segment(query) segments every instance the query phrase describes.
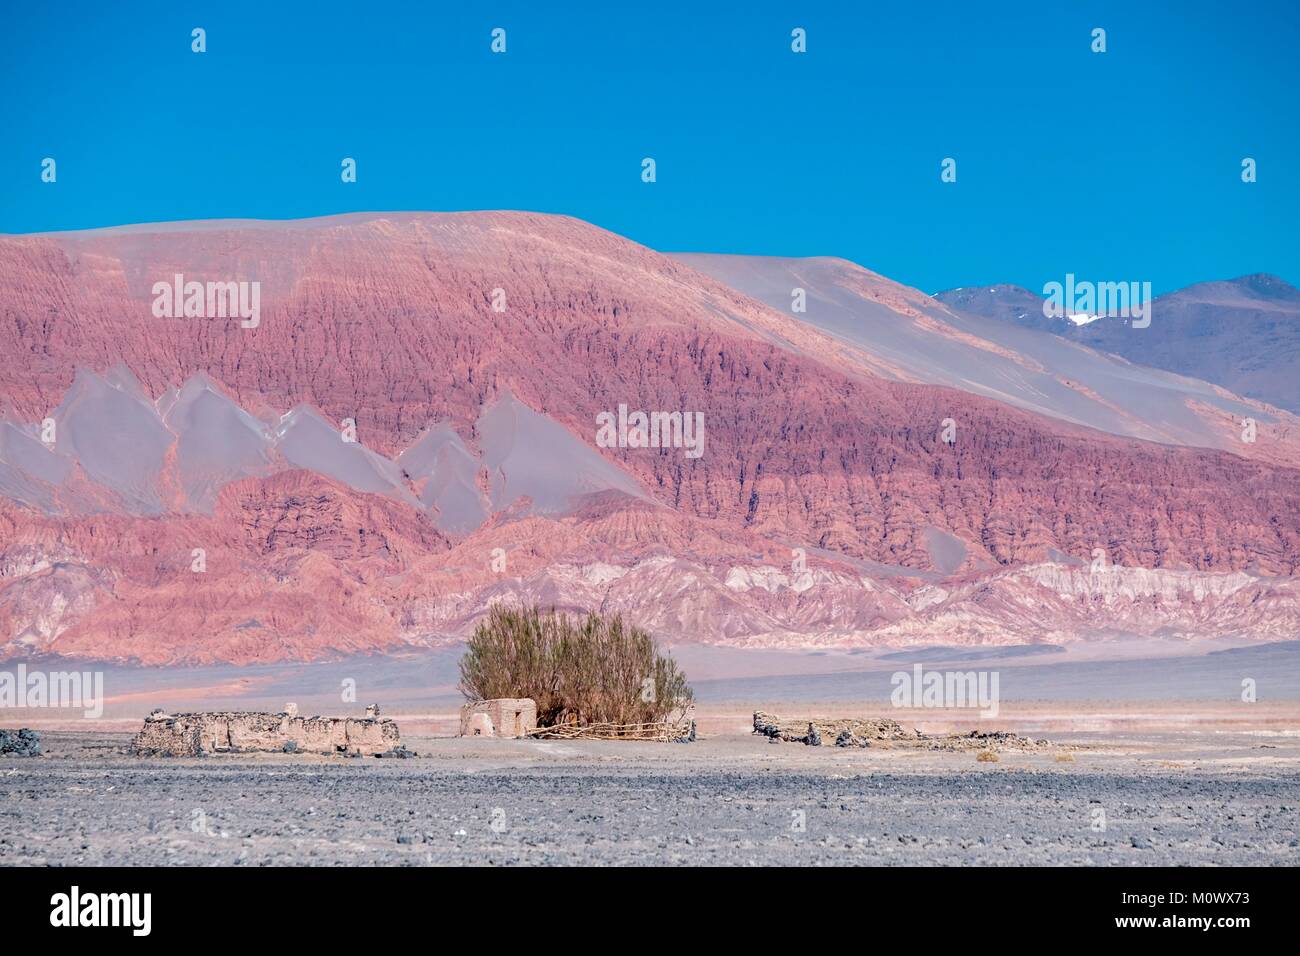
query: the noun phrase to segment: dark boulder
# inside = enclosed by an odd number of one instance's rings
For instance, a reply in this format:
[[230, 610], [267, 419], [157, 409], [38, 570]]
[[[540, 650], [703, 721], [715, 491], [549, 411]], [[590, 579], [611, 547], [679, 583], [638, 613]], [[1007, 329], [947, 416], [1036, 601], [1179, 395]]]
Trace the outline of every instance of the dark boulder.
[[41, 754], [40, 734], [27, 728], [23, 728], [15, 731], [7, 730], [0, 730], [0, 755], [27, 757], [35, 757]]

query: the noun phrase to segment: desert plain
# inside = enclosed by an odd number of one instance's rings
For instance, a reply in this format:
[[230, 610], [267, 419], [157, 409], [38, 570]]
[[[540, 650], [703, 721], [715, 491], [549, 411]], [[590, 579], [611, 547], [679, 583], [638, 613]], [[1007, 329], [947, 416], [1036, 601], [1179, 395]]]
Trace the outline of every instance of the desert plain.
[[[1295, 865], [1300, 862], [1300, 702], [1296, 698], [1297, 643], [1238, 647], [1125, 646], [1046, 653], [952, 648], [864, 655], [752, 655], [702, 647], [677, 652], [696, 674], [698, 739], [691, 743], [456, 738], [453, 649], [405, 661], [379, 659], [229, 672], [217, 668], [109, 671], [106, 713], [95, 721], [29, 713], [19, 722], [42, 730], [44, 753], [39, 758], [0, 757], [0, 865], [516, 865], [521, 864], [798, 865]], [[282, 754], [221, 754], [195, 759], [138, 758], [128, 752], [131, 736], [151, 706], [258, 709], [295, 691], [312, 712], [347, 713], [364, 705], [368, 688], [398, 722], [412, 759], [384, 759]], [[975, 747], [941, 750], [879, 743], [853, 748], [771, 741], [750, 732], [755, 709], [787, 716], [884, 716], [933, 735], [998, 729], [1049, 742], [1028, 749]], [[937, 667], [997, 668], [1003, 696], [995, 719], [969, 709], [897, 708], [888, 701], [889, 677], [919, 657]], [[361, 689], [357, 704], [329, 703], [330, 687], [351, 678]], [[1258, 699], [1243, 701], [1239, 684], [1252, 673]]]

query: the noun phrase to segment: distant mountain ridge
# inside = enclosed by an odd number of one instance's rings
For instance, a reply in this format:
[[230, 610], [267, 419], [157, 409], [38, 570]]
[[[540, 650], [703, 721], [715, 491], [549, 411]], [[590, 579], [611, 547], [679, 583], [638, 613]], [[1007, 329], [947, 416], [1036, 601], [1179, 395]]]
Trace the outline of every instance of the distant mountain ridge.
[[1028, 290], [1009, 285], [956, 289], [936, 294], [935, 299], [956, 310], [1050, 332], [1146, 366], [1164, 369], [1218, 384], [1236, 393], [1300, 414], [1300, 295], [1300, 291], [1275, 275], [1255, 274], [1234, 279], [1199, 283], [1155, 298], [1150, 327], [1137, 330], [1105, 317], [1083, 326], [1042, 316], [1042, 297]]

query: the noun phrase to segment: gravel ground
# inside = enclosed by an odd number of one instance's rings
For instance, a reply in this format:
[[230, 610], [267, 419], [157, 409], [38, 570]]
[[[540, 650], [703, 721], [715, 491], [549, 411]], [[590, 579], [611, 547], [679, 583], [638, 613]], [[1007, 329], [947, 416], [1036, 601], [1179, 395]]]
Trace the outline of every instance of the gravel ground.
[[129, 734], [46, 733], [44, 757], [0, 757], [0, 864], [471, 865], [494, 864], [994, 864], [1251, 864], [1296, 866], [1300, 858], [1300, 740], [1284, 736], [1194, 734], [1140, 739], [1073, 739], [1075, 750], [1002, 754], [998, 762], [978, 762], [974, 754], [814, 748], [734, 734], [683, 744], [517, 741], [409, 738], [420, 758], [393, 760], [275, 755], [225, 755], [194, 760], [138, 759], [125, 753]]

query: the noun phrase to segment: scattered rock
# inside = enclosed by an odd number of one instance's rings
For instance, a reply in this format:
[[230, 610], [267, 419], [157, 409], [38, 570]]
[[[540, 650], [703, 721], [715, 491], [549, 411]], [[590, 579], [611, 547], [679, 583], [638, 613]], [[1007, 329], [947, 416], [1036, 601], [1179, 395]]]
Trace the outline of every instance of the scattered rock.
[[956, 751], [960, 750], [1003, 751], [1009, 750], [1026, 751], [1036, 750], [1052, 746], [1050, 741], [1043, 739], [1034, 740], [1006, 731], [987, 731], [975, 730], [965, 734], [954, 734], [922, 738], [927, 749]]
[[26, 727], [15, 731], [0, 730], [0, 755], [24, 757], [32, 757], [41, 756], [40, 734]]
[[409, 749], [403, 744], [399, 745], [387, 751], [375, 754], [376, 758], [394, 758], [405, 759], [417, 757], [418, 753]]

